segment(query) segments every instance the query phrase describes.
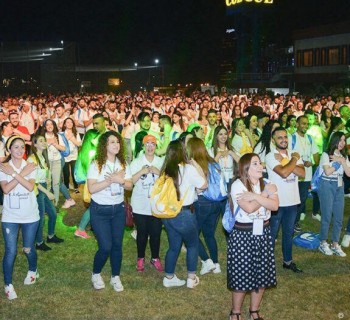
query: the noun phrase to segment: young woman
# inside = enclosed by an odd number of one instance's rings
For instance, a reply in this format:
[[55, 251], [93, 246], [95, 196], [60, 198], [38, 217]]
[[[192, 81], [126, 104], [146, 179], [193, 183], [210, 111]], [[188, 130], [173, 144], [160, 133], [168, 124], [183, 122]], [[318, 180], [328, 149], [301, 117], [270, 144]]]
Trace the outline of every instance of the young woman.
[[280, 112], [278, 118], [278, 122], [279, 120], [280, 126], [281, 126], [285, 128], [286, 128], [288, 116], [286, 112], [284, 111], [282, 112]]
[[182, 117], [181, 113], [177, 111], [175, 111], [172, 116], [172, 130], [180, 134], [185, 131], [186, 131], [184, 123]]
[[259, 135], [257, 130], [258, 124], [258, 120], [256, 115], [250, 115], [245, 118], [245, 127], [248, 128], [249, 131], [252, 138], [254, 142], [254, 147], [259, 139]]
[[[135, 152], [136, 156], [130, 165], [131, 174], [134, 187], [132, 192], [131, 203], [134, 219], [137, 229], [137, 237], [136, 239], [138, 255], [136, 268], [138, 272], [143, 272], [145, 268], [145, 252], [147, 244], [149, 238], [150, 243], [151, 255], [150, 265], [160, 272], [164, 272], [159, 256], [161, 231], [162, 227], [162, 223], [161, 219], [152, 216], [151, 208], [149, 199], [150, 197], [150, 191], [156, 180], [159, 176], [159, 173], [163, 163], [163, 159], [155, 155], [156, 145], [157, 142], [155, 137], [142, 131], [135, 136]], [[138, 144], [139, 138], [142, 142], [142, 148], [144, 152], [139, 155]]]
[[196, 275], [198, 255], [198, 233], [197, 222], [195, 216], [191, 211], [191, 207], [195, 199], [196, 195], [195, 189], [205, 189], [208, 185], [202, 169], [194, 160], [190, 160], [191, 164], [187, 163], [185, 152], [180, 141], [173, 141], [169, 144], [163, 166], [160, 174], [165, 174], [172, 178], [177, 192], [177, 198], [183, 200], [183, 206], [179, 214], [174, 218], [166, 219], [162, 219], [164, 225], [167, 231], [169, 246], [165, 259], [165, 276], [163, 280], [163, 286], [168, 287], [181, 286], [186, 284], [186, 281], [178, 279], [175, 273], [176, 264], [181, 248], [182, 242], [184, 242], [187, 249], [186, 255], [187, 267], [187, 288], [193, 288], [198, 285], [199, 279]]
[[236, 154], [241, 156], [245, 154], [246, 153], [251, 153], [255, 145], [255, 141], [250, 132], [248, 128], [247, 130], [244, 123], [244, 120], [240, 118], [235, 118], [232, 124], [232, 135], [233, 135], [231, 143], [232, 147]]
[[110, 283], [117, 292], [123, 291], [123, 286], [120, 279], [120, 273], [122, 258], [122, 245], [125, 223], [124, 193], [124, 189], [131, 190], [132, 186], [131, 175], [130, 170], [124, 157], [124, 145], [121, 137], [116, 131], [108, 131], [101, 135], [99, 141], [96, 152], [96, 160], [90, 164], [87, 176], [88, 189], [91, 194], [90, 212], [91, 216], [91, 223], [98, 242], [98, 249], [94, 258], [92, 280], [93, 287], [98, 290], [106, 287], [100, 274], [108, 258], [110, 258], [112, 273]]
[[3, 261], [3, 267], [5, 290], [6, 297], [10, 300], [17, 298], [17, 295], [12, 284], [12, 277], [14, 264], [17, 253], [17, 242], [20, 227], [22, 231], [23, 251], [28, 261], [29, 270], [24, 281], [24, 285], [29, 285], [34, 284], [39, 276], [37, 272], [37, 255], [35, 247], [35, 237], [39, 223], [39, 212], [34, 189], [36, 172], [35, 174], [36, 165], [25, 162], [23, 159], [25, 152], [25, 142], [20, 136], [11, 136], [6, 143], [6, 149], [10, 154], [6, 163], [0, 163], [0, 182], [4, 195], [2, 218], [2, 230], [5, 246]]
[[296, 122], [297, 118], [295, 115], [290, 115], [287, 117], [286, 128], [287, 132], [289, 135], [293, 135], [296, 131], [297, 130], [296, 126]]
[[[215, 202], [207, 199], [200, 192], [198, 195], [198, 200], [194, 202], [195, 214], [197, 220], [198, 232], [198, 236], [202, 233], [209, 252], [209, 256], [204, 245], [199, 237], [199, 253], [202, 263], [202, 267], [200, 272], [201, 276], [210, 272], [216, 273], [220, 273], [221, 271], [220, 265], [218, 261], [218, 248], [215, 236], [216, 227], [221, 210], [221, 206], [219, 201]], [[193, 138], [188, 141], [187, 148], [187, 155], [189, 159], [194, 159], [202, 169], [206, 177], [208, 178], [210, 174], [209, 169], [209, 165], [214, 165], [215, 161], [208, 153], [202, 140], [198, 138]]]
[[36, 183], [38, 190], [37, 200], [40, 218], [39, 226], [36, 235], [36, 250], [49, 251], [52, 247], [47, 246], [43, 239], [43, 230], [46, 212], [48, 215], [48, 228], [47, 243], [61, 243], [65, 240], [59, 238], [55, 235], [56, 215], [56, 210], [54, 205], [52, 202], [55, 198], [53, 194], [49, 191], [48, 186], [50, 186], [51, 179], [51, 175], [47, 153], [47, 143], [45, 137], [39, 135], [33, 136], [31, 148], [32, 153], [28, 159], [28, 162], [36, 164]]
[[53, 120], [49, 119], [44, 122], [41, 135], [44, 136], [48, 144], [48, 157], [50, 164], [51, 173], [52, 179], [52, 189], [55, 196], [55, 206], [57, 206], [59, 199], [59, 192], [61, 191], [66, 199], [66, 200], [62, 208], [68, 208], [75, 205], [75, 201], [71, 197], [67, 189], [61, 180], [62, 166], [62, 156], [60, 152], [65, 150], [65, 146], [61, 136], [58, 133], [58, 129], [56, 124]]
[[266, 184], [262, 178], [263, 167], [258, 156], [253, 153], [249, 153], [242, 156], [239, 163], [239, 178], [232, 184], [231, 191], [231, 196], [233, 204], [233, 212], [236, 217], [234, 228], [228, 239], [227, 262], [227, 281], [228, 288], [232, 290], [232, 307], [230, 315], [230, 320], [241, 320], [241, 309], [247, 291], [251, 293], [250, 306], [249, 311], [250, 319], [262, 319], [259, 314], [259, 309], [263, 295], [265, 289], [276, 285], [276, 279], [275, 260], [269, 224], [269, 219], [271, 215], [271, 210], [275, 211], [278, 209], [279, 203], [276, 186], [270, 182]]
[[81, 139], [79, 133], [78, 133], [74, 122], [72, 118], [66, 118], [63, 123], [62, 127], [62, 131], [67, 139], [69, 144], [70, 154], [65, 159], [65, 163], [63, 167], [63, 173], [64, 183], [67, 189], [69, 189], [69, 176], [71, 176], [74, 188], [75, 193], [79, 193], [77, 181], [76, 183], [74, 176], [74, 171], [75, 165], [78, 155], [78, 149], [81, 145]]
[[238, 164], [240, 157], [234, 152], [232, 147], [229, 143], [228, 134], [227, 128], [223, 126], [220, 126], [215, 128], [214, 132], [212, 148], [208, 150], [210, 156], [214, 158], [217, 163], [219, 163], [220, 167], [223, 172], [227, 186], [228, 187], [230, 186], [233, 180], [232, 180], [237, 174]]
[[[340, 235], [342, 226], [344, 209], [344, 196], [343, 173], [350, 177], [350, 163], [347, 157], [346, 148], [346, 143], [345, 134], [342, 132], [334, 132], [330, 138], [327, 151], [322, 154], [320, 161], [320, 166], [323, 171], [320, 181], [318, 193], [321, 209], [321, 219], [320, 238], [321, 242], [319, 249], [324, 255], [336, 255], [344, 258], [346, 255], [342, 250], [339, 244]], [[331, 220], [333, 220], [332, 235], [331, 237], [332, 243], [331, 247], [327, 242]]]

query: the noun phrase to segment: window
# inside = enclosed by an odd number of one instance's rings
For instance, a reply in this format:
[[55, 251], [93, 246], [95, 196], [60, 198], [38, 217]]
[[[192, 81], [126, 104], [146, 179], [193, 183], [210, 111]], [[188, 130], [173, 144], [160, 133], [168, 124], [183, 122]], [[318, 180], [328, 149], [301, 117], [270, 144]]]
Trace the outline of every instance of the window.
[[321, 52], [319, 48], [318, 48], [316, 49], [315, 50], [314, 61], [314, 65], [316, 66], [320, 66], [321, 64]]
[[339, 65], [340, 59], [339, 48], [329, 48], [328, 53], [328, 59], [329, 65]]
[[303, 52], [303, 66], [311, 67], [313, 64], [313, 51], [311, 50], [307, 50]]

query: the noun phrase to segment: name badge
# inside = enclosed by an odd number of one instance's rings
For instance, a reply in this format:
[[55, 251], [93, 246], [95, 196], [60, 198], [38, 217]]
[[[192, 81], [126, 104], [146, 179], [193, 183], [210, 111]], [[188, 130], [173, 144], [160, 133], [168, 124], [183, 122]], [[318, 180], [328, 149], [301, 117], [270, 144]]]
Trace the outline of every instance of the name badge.
[[342, 187], [343, 185], [343, 176], [342, 175], [338, 175], [338, 187]]
[[263, 225], [264, 221], [265, 220], [261, 219], [258, 218], [253, 220], [253, 235], [262, 235], [263, 233]]

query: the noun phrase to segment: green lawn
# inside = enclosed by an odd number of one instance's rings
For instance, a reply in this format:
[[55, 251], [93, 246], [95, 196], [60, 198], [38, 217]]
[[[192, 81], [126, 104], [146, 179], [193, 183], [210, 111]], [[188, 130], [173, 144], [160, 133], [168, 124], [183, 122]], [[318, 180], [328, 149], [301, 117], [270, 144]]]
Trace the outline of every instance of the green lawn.
[[[38, 252], [40, 280], [32, 286], [24, 286], [23, 281], [27, 271], [26, 258], [22, 253], [18, 255], [15, 266], [13, 283], [19, 298], [11, 302], [7, 300], [4, 294], [0, 293], [0, 319], [160, 319], [228, 319], [231, 302], [231, 294], [226, 287], [226, 248], [225, 239], [219, 223], [217, 234], [220, 251], [221, 274], [211, 274], [200, 277], [200, 285], [192, 290], [185, 288], [163, 288], [161, 275], [147, 265], [146, 272], [139, 274], [135, 270], [136, 244], [130, 235], [130, 229], [125, 232], [121, 278], [125, 291], [117, 294], [109, 285], [110, 267], [108, 263], [102, 274], [106, 283], [106, 289], [99, 291], [93, 290], [90, 281], [93, 256], [97, 246], [95, 239], [84, 240], [73, 236], [73, 231], [67, 227], [77, 225], [84, 210], [80, 199], [78, 207], [69, 210], [63, 218], [64, 210], [60, 214], [65, 224], [58, 222], [57, 235], [66, 239], [63, 245], [52, 245], [53, 250], [49, 252]], [[294, 247], [294, 258], [298, 265], [304, 269], [304, 274], [296, 274], [282, 269], [280, 240], [276, 246], [276, 254], [278, 281], [278, 287], [266, 291], [261, 309], [264, 319], [311, 319], [350, 319], [350, 249], [345, 249], [346, 258], [324, 256], [320, 252]], [[180, 253], [176, 272], [179, 278], [186, 278], [185, 253]], [[318, 231], [319, 222], [312, 220], [309, 213], [302, 226], [304, 230]], [[167, 246], [166, 233], [162, 232], [161, 257], [163, 261]], [[349, 215], [350, 200], [346, 198], [344, 228]], [[3, 241], [0, 241], [0, 253], [3, 254]], [[308, 209], [311, 203], [308, 199]], [[249, 307], [246, 302], [245, 310]]]

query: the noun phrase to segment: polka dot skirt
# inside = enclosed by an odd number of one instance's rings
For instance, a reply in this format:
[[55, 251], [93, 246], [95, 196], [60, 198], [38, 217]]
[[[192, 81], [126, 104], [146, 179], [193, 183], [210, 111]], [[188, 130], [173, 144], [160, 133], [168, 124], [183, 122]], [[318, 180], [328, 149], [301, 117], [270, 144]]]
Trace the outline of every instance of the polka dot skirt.
[[276, 279], [275, 259], [270, 232], [270, 226], [264, 228], [264, 234], [260, 236], [256, 236], [252, 234], [252, 231], [242, 231], [235, 229], [233, 231], [230, 235], [228, 240], [227, 261], [227, 285], [229, 289], [234, 290], [249, 291], [256, 290], [260, 288], [268, 288], [277, 284]]

